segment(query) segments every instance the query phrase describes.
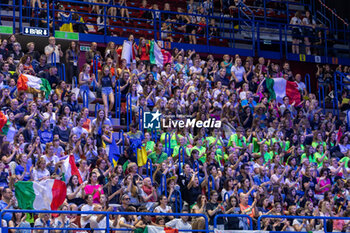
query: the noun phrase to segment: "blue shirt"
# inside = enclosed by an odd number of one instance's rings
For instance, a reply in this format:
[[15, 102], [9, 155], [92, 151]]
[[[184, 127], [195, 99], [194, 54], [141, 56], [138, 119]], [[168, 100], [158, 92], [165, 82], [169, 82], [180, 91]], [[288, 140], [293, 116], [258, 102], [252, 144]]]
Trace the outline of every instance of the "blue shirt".
[[53, 141], [53, 132], [51, 130], [47, 130], [47, 129], [43, 131], [42, 130], [38, 130], [38, 135], [40, 138], [41, 143], [45, 143], [43, 144], [49, 143]]
[[[29, 159], [26, 165], [27, 167], [26, 173], [23, 178], [23, 181], [29, 181], [31, 179], [30, 174], [30, 169], [32, 162], [31, 164], [31, 159]], [[18, 165], [15, 169], [15, 174], [18, 175], [22, 175], [24, 171], [24, 167], [20, 165]]]
[[[12, 218], [12, 213], [6, 212], [5, 212], [2, 217], [2, 219], [6, 220], [7, 224]], [[8, 204], [2, 200], [0, 200], [0, 210], [2, 210], [8, 206]], [[9, 210], [14, 208], [12, 206], [8, 208]]]

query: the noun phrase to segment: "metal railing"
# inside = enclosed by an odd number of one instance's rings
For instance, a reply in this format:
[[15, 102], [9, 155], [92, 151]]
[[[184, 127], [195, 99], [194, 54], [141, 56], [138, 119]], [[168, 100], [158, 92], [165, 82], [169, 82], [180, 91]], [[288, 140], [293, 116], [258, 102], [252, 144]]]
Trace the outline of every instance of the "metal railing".
[[334, 74], [334, 90], [333, 107], [333, 114], [335, 114], [339, 117], [340, 110], [339, 109], [338, 102], [338, 98], [339, 94], [341, 95], [345, 86], [344, 81], [343, 79], [346, 78], [346, 74], [344, 73], [338, 72], [340, 71], [335, 71]]
[[[45, 213], [54, 214], [64, 214], [68, 215], [75, 214], [103, 215], [105, 215], [105, 218], [109, 220], [111, 216], [122, 215], [150, 216], [168, 216], [179, 217], [183, 216], [194, 217], [203, 217], [205, 220], [205, 226], [206, 230], [192, 230], [178, 229], [182, 232], [209, 232], [208, 217], [203, 214], [181, 213], [162, 213], [140, 212], [116, 212], [94, 211], [62, 211], [40, 210], [2, 210], [0, 217], [0, 224], [2, 233], [7, 233], [10, 229], [23, 230], [73, 230], [77, 231], [77, 230], [81, 231], [82, 230], [87, 231], [93, 228], [82, 228], [76, 227], [78, 228], [66, 227], [57, 227], [55, 228], [50, 226], [46, 227], [12, 227], [2, 226], [2, 217], [4, 213], [23, 213], [28, 214], [26, 213], [37, 214]], [[110, 221], [102, 220], [106, 222], [106, 227], [102, 229], [103, 228], [94, 228], [93, 230], [99, 230], [104, 231], [107, 233], [114, 231], [129, 231], [132, 229], [121, 228], [117, 228], [110, 225]]]
[[317, 216], [294, 216], [276, 215], [263, 215], [259, 217], [257, 221], [257, 226], [258, 230], [261, 230], [261, 219], [265, 218], [274, 219], [274, 218], [281, 219], [306, 219], [313, 220], [311, 219], [317, 220], [315, 219], [323, 220], [323, 229], [325, 233], [327, 233], [327, 225], [326, 221], [329, 220], [350, 220], [350, 218], [348, 217], [335, 217]]

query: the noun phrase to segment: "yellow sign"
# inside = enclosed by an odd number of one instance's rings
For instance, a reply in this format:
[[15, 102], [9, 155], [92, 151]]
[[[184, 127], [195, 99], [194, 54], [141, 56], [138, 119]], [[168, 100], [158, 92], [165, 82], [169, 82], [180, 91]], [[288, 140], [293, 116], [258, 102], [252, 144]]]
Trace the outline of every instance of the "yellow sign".
[[306, 57], [305, 54], [300, 54], [299, 59], [300, 57], [300, 61], [306, 61]]

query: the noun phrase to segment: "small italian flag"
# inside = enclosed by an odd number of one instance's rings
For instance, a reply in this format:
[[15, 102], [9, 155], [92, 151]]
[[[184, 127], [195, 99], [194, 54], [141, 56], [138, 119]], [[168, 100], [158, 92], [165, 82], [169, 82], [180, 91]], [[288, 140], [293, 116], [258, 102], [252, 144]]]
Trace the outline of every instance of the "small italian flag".
[[[1, 110], [0, 112], [0, 133], [4, 135], [7, 135], [8, 127], [7, 128], [6, 126], [6, 125], [8, 121], [7, 117], [5, 115]], [[6, 127], [7, 129], [6, 131]]]
[[270, 94], [270, 99], [276, 99], [277, 102], [283, 102], [283, 98], [286, 96], [290, 97], [289, 98], [289, 102], [291, 105], [294, 101], [295, 102], [295, 106], [298, 106], [300, 104], [301, 98], [300, 92], [299, 92], [297, 83], [296, 82], [288, 81], [283, 78], [267, 78], [266, 81], [266, 87], [268, 90]]
[[51, 87], [48, 81], [48, 80], [34, 76], [26, 74], [21, 74], [17, 82], [17, 87], [18, 91], [34, 92], [39, 92], [43, 91], [45, 93], [45, 97], [48, 98], [48, 95], [49, 97], [51, 91]]
[[153, 39], [150, 44], [150, 62], [151, 64], [155, 64], [159, 67], [161, 68], [167, 63], [171, 62], [172, 57], [170, 53], [169, 52], [165, 50], [160, 48], [157, 43]]
[[148, 225], [150, 226], [146, 226], [143, 230], [143, 228], [139, 228], [134, 230], [134, 233], [177, 233], [179, 232], [178, 229], [169, 228], [165, 227], [160, 227], [154, 226]]
[[73, 155], [69, 155], [64, 161], [61, 168], [64, 175], [63, 174], [63, 179], [67, 184], [71, 176], [76, 175], [78, 178], [80, 184], [82, 183], [82, 179], [79, 171], [75, 163], [75, 159]]
[[63, 181], [52, 179], [48, 179], [40, 182], [24, 181], [18, 181], [15, 185], [15, 195], [17, 199], [18, 203], [18, 207], [22, 209], [47, 210], [57, 210], [60, 205], [62, 205], [66, 197], [66, 185]]

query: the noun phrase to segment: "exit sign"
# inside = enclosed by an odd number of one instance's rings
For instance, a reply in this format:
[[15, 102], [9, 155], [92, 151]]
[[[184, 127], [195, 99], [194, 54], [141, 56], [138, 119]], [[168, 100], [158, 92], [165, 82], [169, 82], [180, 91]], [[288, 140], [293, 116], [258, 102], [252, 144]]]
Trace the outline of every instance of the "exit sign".
[[44, 28], [28, 27], [24, 27], [23, 29], [23, 33], [24, 35], [39, 36], [47, 37], [49, 36], [49, 32], [48, 29]]
[[90, 46], [80, 46], [80, 51], [85, 51], [86, 52], [90, 51]]

